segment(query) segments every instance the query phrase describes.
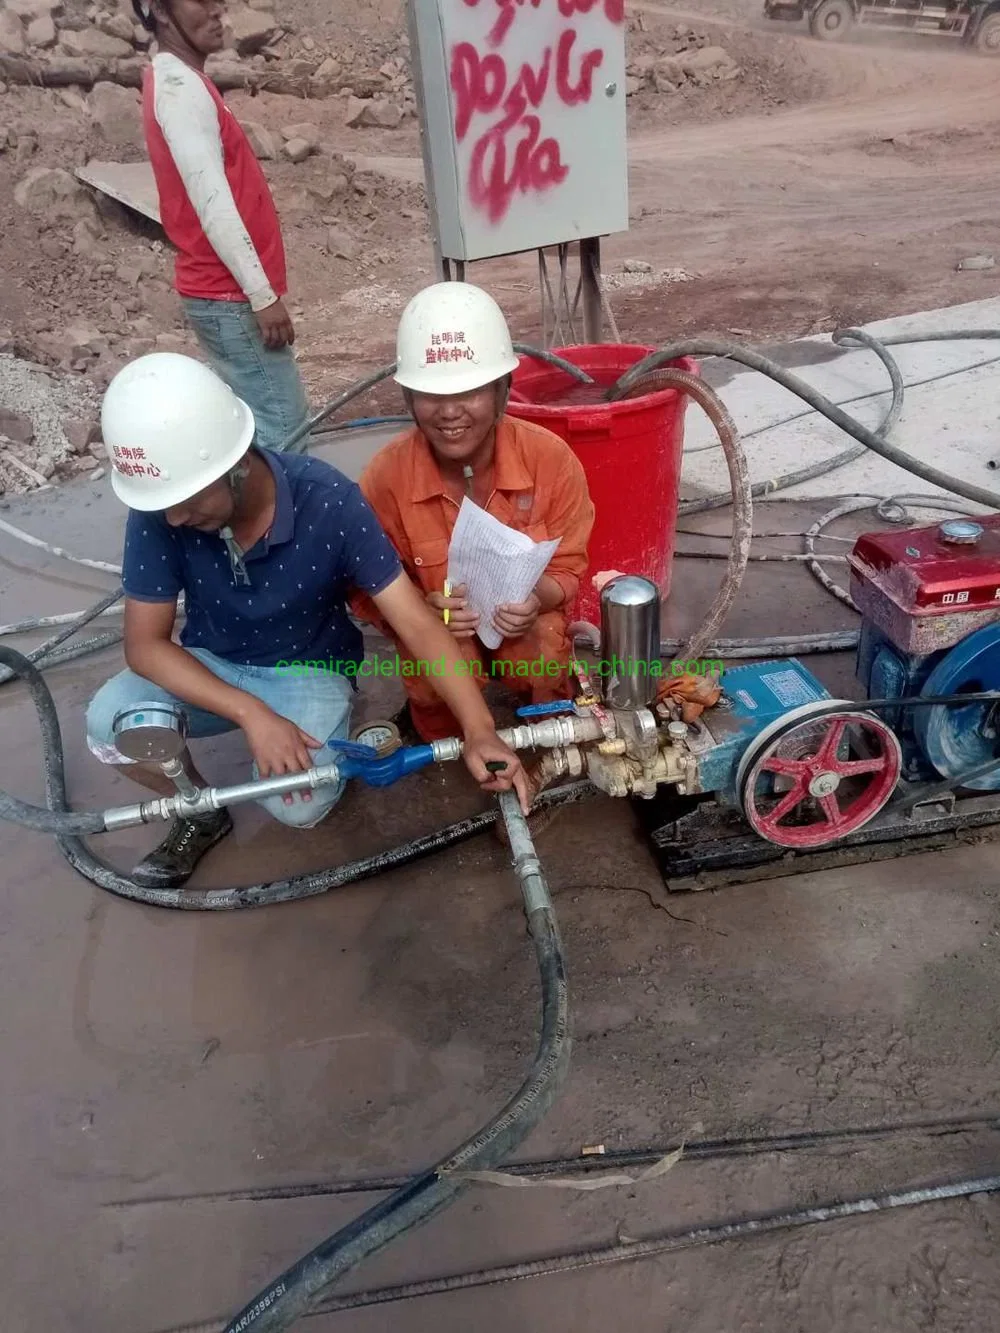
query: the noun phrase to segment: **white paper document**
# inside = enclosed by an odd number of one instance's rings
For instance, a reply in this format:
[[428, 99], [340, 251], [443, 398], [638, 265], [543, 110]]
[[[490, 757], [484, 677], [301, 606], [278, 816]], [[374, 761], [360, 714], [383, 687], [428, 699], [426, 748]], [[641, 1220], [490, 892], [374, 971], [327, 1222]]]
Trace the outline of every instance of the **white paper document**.
[[453, 530], [449, 549], [448, 578], [453, 588], [465, 583], [468, 608], [479, 614], [478, 636], [486, 647], [496, 650], [504, 638], [492, 625], [497, 606], [525, 601], [543, 574], [562, 539], [538, 542], [507, 526], [465, 497]]

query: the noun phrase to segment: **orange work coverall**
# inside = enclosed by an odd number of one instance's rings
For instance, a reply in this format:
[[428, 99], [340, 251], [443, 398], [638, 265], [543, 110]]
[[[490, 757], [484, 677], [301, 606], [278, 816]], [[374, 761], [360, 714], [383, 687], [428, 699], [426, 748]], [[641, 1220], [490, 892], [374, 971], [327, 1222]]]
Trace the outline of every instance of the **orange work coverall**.
[[[561, 538], [560, 545], [545, 572], [562, 586], [565, 596], [560, 608], [540, 614], [530, 632], [516, 639], [504, 639], [498, 650], [487, 649], [476, 635], [456, 641], [466, 661], [480, 663], [469, 671], [483, 688], [493, 678], [526, 700], [539, 704], [571, 696], [568, 671], [572, 647], [567, 635], [568, 617], [588, 562], [587, 546], [595, 515], [582, 465], [563, 440], [545, 428], [504, 415], [496, 430], [493, 490], [485, 507], [497, 520], [537, 541]], [[416, 428], [389, 442], [371, 461], [358, 482], [399, 556], [406, 573], [423, 594], [443, 591], [447, 573], [449, 541], [461, 506], [449, 496], [429, 443]], [[408, 650], [383, 622], [369, 597], [357, 592], [350, 597], [353, 612], [394, 639], [402, 663], [413, 663], [412, 674], [401, 674], [415, 728], [425, 742], [458, 734], [458, 725], [449, 708], [437, 697], [426, 664], [421, 675]], [[517, 674], [517, 664], [538, 662], [559, 664], [537, 674]]]

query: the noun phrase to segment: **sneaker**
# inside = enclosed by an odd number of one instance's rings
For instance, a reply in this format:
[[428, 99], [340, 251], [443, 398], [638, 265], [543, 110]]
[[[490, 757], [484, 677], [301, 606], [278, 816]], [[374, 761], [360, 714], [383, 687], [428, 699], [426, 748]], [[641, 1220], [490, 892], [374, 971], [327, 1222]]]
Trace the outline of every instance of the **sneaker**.
[[183, 885], [189, 878], [205, 854], [233, 830], [233, 822], [228, 811], [224, 809], [203, 817], [175, 819], [167, 835], [161, 843], [133, 869], [131, 877], [139, 886], [155, 888], [174, 888]]

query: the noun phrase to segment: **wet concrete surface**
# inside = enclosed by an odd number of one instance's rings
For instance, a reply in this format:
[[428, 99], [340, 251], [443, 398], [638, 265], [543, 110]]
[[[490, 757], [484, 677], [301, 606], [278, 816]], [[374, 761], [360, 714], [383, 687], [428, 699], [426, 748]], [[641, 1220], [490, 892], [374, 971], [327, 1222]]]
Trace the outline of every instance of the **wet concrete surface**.
[[[233, 1313], [257, 1288], [364, 1206], [359, 1195], [270, 1202], [185, 1201], [184, 1196], [417, 1168], [454, 1146], [502, 1103], [531, 1060], [539, 1002], [516, 884], [489, 834], [413, 867], [301, 903], [232, 914], [167, 912], [115, 899], [69, 871], [51, 838], [3, 826], [4, 891], [0, 899], [0, 1045], [2, 1049], [3, 1333], [157, 1333]], [[563, 930], [573, 1007], [574, 1061], [565, 1093], [520, 1156], [576, 1155], [585, 1143], [617, 1148], [671, 1143], [682, 1135], [750, 1133], [962, 1114], [995, 1107], [1000, 947], [995, 847], [986, 845], [661, 901], [661, 885], [627, 804], [608, 800], [564, 810], [537, 839]], [[310, 1319], [309, 1329], [423, 1333], [632, 1329], [639, 1333], [870, 1333], [996, 1329], [1000, 1315], [995, 1239], [1000, 1202], [980, 1197], [637, 1263]], [[458, 1272], [775, 1208], [996, 1169], [997, 1136], [971, 1135], [677, 1167], [658, 1182], [595, 1194], [476, 1187], [450, 1210], [357, 1270], [344, 1291]], [[459, 767], [425, 772], [386, 792], [354, 787], [326, 826], [303, 834], [280, 828], [250, 806], [235, 811], [236, 833], [199, 868], [197, 885], [243, 884], [338, 863], [440, 826], [485, 803]], [[857, 619], [794, 565], [753, 565], [725, 633], [755, 635], [853, 627]], [[71, 801], [80, 809], [130, 801], [135, 791], [86, 755], [81, 725], [87, 697], [121, 663], [117, 650], [48, 672], [63, 726]], [[0, 540], [3, 619], [85, 606], [114, 581], [40, 556]], [[21, 684], [0, 690], [5, 745], [0, 786], [33, 801], [44, 796], [35, 718]], [[118, 537], [87, 487], [49, 495], [40, 530], [79, 553], [115, 560]], [[723, 561], [678, 560], [664, 633], [693, 626], [724, 570]], [[211, 780], [235, 779], [247, 766], [238, 736], [201, 745], [198, 758]], [[124, 871], [160, 834], [151, 828], [95, 839], [95, 849]], [[829, 502], [761, 507], [759, 528], [801, 531]], [[855, 695], [850, 654], [808, 659], [833, 692]], [[362, 700], [363, 716], [382, 715], [400, 701], [396, 684], [383, 682]], [[729, 517], [717, 512], [683, 525], [724, 532]]]

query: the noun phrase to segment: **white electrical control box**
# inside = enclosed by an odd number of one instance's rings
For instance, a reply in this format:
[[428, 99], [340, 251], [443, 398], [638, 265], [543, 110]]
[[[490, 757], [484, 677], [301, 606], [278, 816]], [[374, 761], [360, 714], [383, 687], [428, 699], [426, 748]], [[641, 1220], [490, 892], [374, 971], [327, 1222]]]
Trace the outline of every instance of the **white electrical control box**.
[[413, 69], [420, 111], [429, 209], [439, 255], [450, 260], [470, 262], [628, 230], [628, 208], [624, 0], [408, 0]]

